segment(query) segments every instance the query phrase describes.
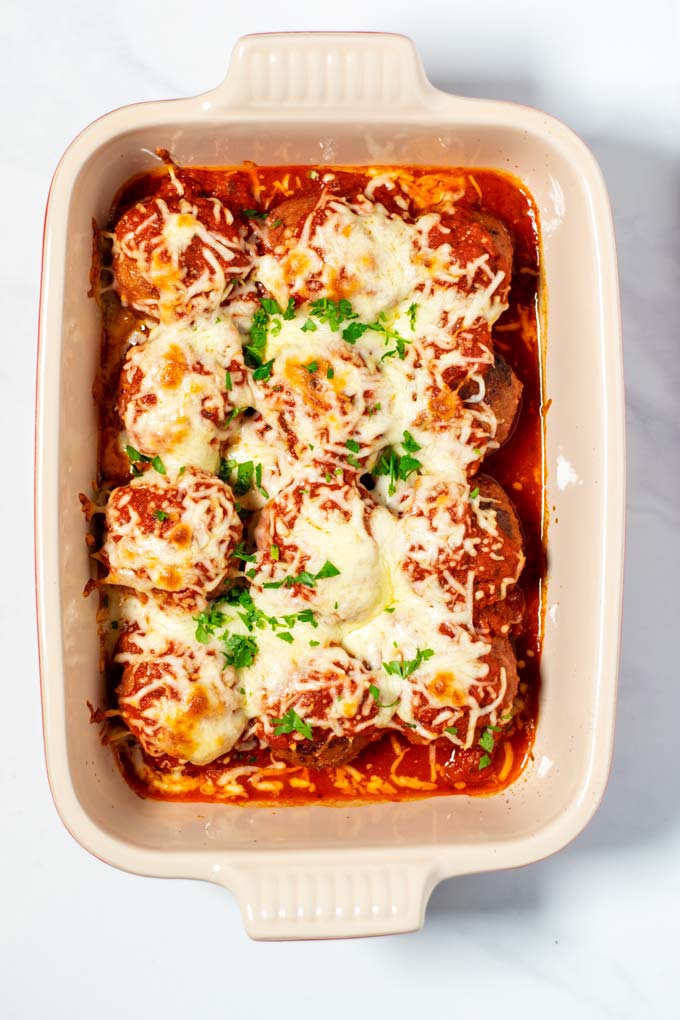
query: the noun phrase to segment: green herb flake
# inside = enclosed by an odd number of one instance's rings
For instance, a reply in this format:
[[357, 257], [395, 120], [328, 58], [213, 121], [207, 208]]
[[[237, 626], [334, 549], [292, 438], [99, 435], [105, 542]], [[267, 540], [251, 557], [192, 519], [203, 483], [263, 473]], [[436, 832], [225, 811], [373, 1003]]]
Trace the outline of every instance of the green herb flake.
[[320, 642], [315, 640], [310, 640], [309, 642], [309, 646], [312, 647], [318, 647], [320, 644]]
[[277, 544], [272, 544], [270, 548], [270, 554], [273, 561], [278, 561], [280, 556], [280, 550]]
[[257, 381], [267, 381], [271, 376], [274, 359], [273, 358], [266, 362], [265, 362], [253, 370], [253, 379]]
[[294, 640], [293, 635], [289, 632], [276, 633], [276, 636], [281, 640], [287, 643], [292, 644]]
[[423, 662], [432, 657], [435, 652], [431, 649], [417, 649], [415, 658], [411, 660], [395, 660], [383, 663], [384, 670], [390, 675], [398, 675], [404, 680], [413, 673], [421, 666]]
[[326, 378], [329, 380], [333, 379], [335, 374], [333, 368], [329, 367], [326, 372]]
[[256, 558], [256, 555], [247, 553], [243, 542], [240, 542], [236, 547], [233, 553], [231, 554], [232, 558], [238, 559], [242, 561], [250, 563], [255, 562]]
[[444, 728], [444, 731], [449, 734], [453, 736], [457, 736], [458, 732], [457, 727], [453, 726], [449, 726]]
[[266, 210], [250, 209], [244, 209], [242, 214], [246, 217], [250, 219], [254, 219], [263, 220], [267, 218], [268, 213]]
[[472, 501], [476, 500], [478, 497], [480, 492], [479, 487], [475, 487], [470, 493], [469, 499]]
[[308, 364], [304, 366], [310, 375], [314, 373], [318, 370], [318, 363], [315, 359]]
[[316, 323], [314, 323], [312, 319], [307, 319], [305, 323], [302, 325], [301, 330], [303, 332], [313, 332], [317, 331], [318, 327]]
[[279, 735], [297, 732], [306, 739], [312, 740], [312, 727], [306, 722], [291, 708], [280, 718], [272, 718], [271, 721], [275, 728], [275, 735]]
[[479, 760], [478, 768], [480, 771], [486, 768], [491, 764], [491, 760], [488, 754], [483, 754]]
[[153, 511], [154, 518], [160, 522], [166, 521], [168, 517], [168, 513], [160, 509], [158, 509]]
[[316, 580], [337, 576], [342, 572], [333, 564], [327, 560], [319, 571], [315, 576]]
[[231, 391], [233, 387], [232, 378], [230, 371], [226, 371], [225, 382], [227, 391]]
[[234, 668], [243, 668], [251, 665], [259, 650], [256, 640], [252, 637], [240, 635], [233, 635], [226, 638], [224, 642], [224, 651], [226, 664], [234, 666]]
[[414, 453], [419, 451], [423, 448], [418, 444], [409, 431], [405, 430], [403, 434], [402, 445], [405, 451], [409, 453]]
[[158, 473], [162, 475], [166, 475], [166, 469], [163, 462], [159, 456], [155, 456], [151, 462], [152, 466]]

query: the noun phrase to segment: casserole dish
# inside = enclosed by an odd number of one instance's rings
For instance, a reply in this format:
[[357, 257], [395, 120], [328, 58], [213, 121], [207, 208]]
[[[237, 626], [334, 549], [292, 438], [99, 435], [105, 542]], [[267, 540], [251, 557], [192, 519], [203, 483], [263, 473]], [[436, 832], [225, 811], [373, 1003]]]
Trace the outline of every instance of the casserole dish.
[[[411, 43], [404, 37], [362, 34], [248, 36], [238, 43], [226, 79], [217, 89], [194, 99], [141, 105], [116, 111], [91, 125], [68, 149], [55, 174], [48, 205], [44, 246], [39, 348], [36, 483], [36, 547], [40, 655], [47, 764], [55, 803], [68, 830], [90, 851], [118, 867], [146, 875], [205, 878], [236, 893], [249, 935], [258, 938], [326, 937], [394, 933], [419, 927], [432, 886], [445, 877], [530, 863], [563, 847], [589, 821], [604, 791], [612, 747], [622, 582], [624, 482], [622, 363], [614, 239], [605, 186], [591, 154], [571, 132], [550, 118], [529, 109], [450, 96], [429, 86]], [[81, 597], [90, 569], [77, 493], [89, 490], [96, 468], [96, 410], [91, 391], [99, 356], [99, 308], [87, 297], [93, 217], [104, 222], [113, 193], [124, 180], [154, 164], [153, 151], [166, 147], [181, 164], [228, 165], [251, 159], [261, 163], [391, 163], [498, 167], [517, 175], [530, 189], [541, 215], [545, 282], [550, 299], [545, 388], [547, 399], [547, 505], [551, 518], [541, 705], [533, 761], [514, 785], [494, 798], [457, 797], [341, 808], [288, 806], [280, 809], [140, 800], [126, 785], [88, 716], [87, 701], [97, 704], [101, 688], [95, 602]]]

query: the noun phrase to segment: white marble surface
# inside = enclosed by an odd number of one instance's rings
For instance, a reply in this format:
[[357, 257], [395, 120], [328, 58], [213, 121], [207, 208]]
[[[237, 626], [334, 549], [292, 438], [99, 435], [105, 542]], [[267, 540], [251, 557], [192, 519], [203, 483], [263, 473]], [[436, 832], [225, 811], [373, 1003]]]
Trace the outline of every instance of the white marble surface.
[[[311, 1007], [323, 1017], [437, 1015], [572, 1018], [680, 1017], [676, 959], [680, 942], [680, 785], [676, 747], [680, 676], [674, 640], [680, 626], [676, 579], [680, 574], [680, 337], [680, 231], [678, 5], [674, 0], [527, 2], [456, 3], [346, 0], [340, 5], [262, 0], [255, 6], [215, 0], [194, 5], [176, 0], [114, 3], [4, 0], [0, 19], [2, 104], [0, 285], [5, 309], [0, 379], [3, 479], [0, 503], [5, 571], [0, 597], [3, 656], [0, 909], [0, 1016], [5, 1020], [134, 1016], [259, 1018], [272, 1011], [283, 1020]], [[232, 898], [215, 886], [137, 878], [117, 872], [82, 851], [60, 825], [50, 798], [43, 766], [34, 621], [31, 512], [35, 335], [43, 211], [51, 174], [62, 151], [80, 128], [105, 111], [128, 102], [196, 93], [219, 81], [235, 38], [249, 30], [385, 28], [413, 35], [434, 83], [453, 91], [525, 102], [556, 114], [583, 135], [602, 164], [611, 192], [619, 241], [627, 376], [629, 464], [626, 598], [617, 745], [612, 778], [602, 807], [585, 833], [557, 857], [523, 870], [447, 881], [432, 896], [424, 932], [387, 939], [336, 943], [254, 944], [246, 939]]]

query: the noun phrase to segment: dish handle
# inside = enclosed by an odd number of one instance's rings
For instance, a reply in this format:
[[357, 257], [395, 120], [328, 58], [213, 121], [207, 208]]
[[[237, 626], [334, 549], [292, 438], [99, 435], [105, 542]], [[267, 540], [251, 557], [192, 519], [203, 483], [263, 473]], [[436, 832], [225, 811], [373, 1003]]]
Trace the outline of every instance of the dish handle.
[[426, 77], [414, 43], [404, 35], [366, 32], [292, 33], [245, 35], [235, 45], [226, 77], [216, 89], [204, 96], [204, 109], [234, 107], [245, 109], [289, 108], [297, 111], [332, 108], [334, 112], [373, 109], [403, 112], [429, 105], [439, 94]]
[[385, 935], [414, 931], [422, 927], [428, 900], [437, 880], [430, 865], [424, 861], [413, 863], [390, 863], [375, 856], [371, 861], [357, 862], [334, 854], [330, 858], [284, 863], [273, 859], [270, 865], [260, 862], [227, 874], [213, 868], [211, 879], [231, 889], [236, 894], [248, 936], [257, 940], [319, 939]]

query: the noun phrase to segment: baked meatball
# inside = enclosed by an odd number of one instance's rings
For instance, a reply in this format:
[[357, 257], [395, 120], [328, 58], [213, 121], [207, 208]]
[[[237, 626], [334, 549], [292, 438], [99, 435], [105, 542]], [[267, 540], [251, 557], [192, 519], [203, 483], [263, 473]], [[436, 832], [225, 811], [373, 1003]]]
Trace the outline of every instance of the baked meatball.
[[413, 743], [427, 743], [445, 735], [459, 746], [470, 747], [480, 727], [498, 722], [504, 709], [511, 704], [516, 692], [517, 678], [514, 655], [507, 639], [493, 639], [473, 633], [457, 624], [451, 610], [441, 601], [431, 600], [415, 591], [405, 576], [397, 579], [391, 611], [377, 615], [363, 627], [345, 636], [343, 642], [349, 651], [376, 674], [377, 701], [381, 709], [379, 724], [399, 729]]
[[269, 425], [275, 428], [293, 454], [301, 458], [317, 447], [343, 449], [348, 438], [354, 436], [367, 454], [379, 440], [382, 424], [369, 413], [380, 401], [380, 377], [377, 371], [358, 351], [321, 325], [311, 342], [296, 322], [287, 322], [277, 337], [268, 342], [267, 357], [273, 360], [270, 377], [260, 381], [253, 377], [252, 385], [255, 405]]
[[340, 469], [331, 461], [311, 463], [263, 509], [255, 533], [258, 552], [258, 571], [254, 584], [266, 591], [271, 611], [280, 614], [310, 607], [324, 622], [359, 621], [372, 613], [383, 597], [384, 579], [378, 545], [373, 534], [373, 517], [376, 509], [361, 497], [353, 471]]
[[216, 198], [193, 198], [180, 186], [179, 192], [168, 186], [155, 195], [138, 202], [122, 215], [115, 226], [113, 240], [113, 268], [116, 288], [123, 303], [164, 322], [215, 311], [236, 280], [243, 277], [250, 270], [250, 260], [231, 211]]
[[122, 668], [122, 677], [117, 688], [118, 706], [121, 717], [147, 754], [202, 765], [207, 764], [230, 750], [242, 735], [247, 719], [234, 668], [224, 665], [224, 658], [216, 642], [208, 645], [198, 643], [194, 636], [196, 625], [190, 613], [160, 607], [149, 599], [144, 603], [128, 598], [123, 614], [125, 625], [115, 651], [114, 662]]
[[356, 756], [365, 745], [380, 735], [375, 726], [379, 710], [370, 688], [374, 686], [375, 676], [339, 646], [330, 646], [311, 653], [305, 658], [293, 664], [267, 691], [257, 726], [258, 735], [269, 745], [276, 756], [292, 764], [322, 767], [341, 764]]
[[348, 300], [362, 321], [372, 322], [382, 313], [392, 308], [409, 295], [414, 281], [411, 259], [414, 239], [412, 227], [399, 216], [390, 215], [382, 205], [363, 200], [351, 204], [323, 192], [320, 197], [310, 196], [288, 200], [271, 211], [263, 230], [266, 253], [258, 262], [254, 275], [284, 308], [291, 297], [299, 304], [323, 297], [335, 301]]
[[518, 579], [524, 564], [521, 531], [516, 513], [500, 485], [492, 479], [481, 475], [472, 481], [472, 492], [465, 483], [456, 484], [434, 476], [419, 477], [414, 487], [412, 500], [400, 522], [404, 543], [401, 565], [417, 590], [437, 596], [440, 592], [450, 605], [457, 607], [458, 623], [473, 628], [486, 607], [505, 598]]
[[240, 520], [235, 510], [231, 490], [216, 477], [198, 469], [188, 468], [172, 479], [152, 469], [111, 493], [106, 509], [107, 534], [101, 555], [109, 570], [106, 583], [126, 586], [139, 591], [162, 590], [174, 593], [187, 589], [206, 594], [215, 589], [236, 564], [230, 557], [242, 533]]
[[215, 472], [219, 464], [220, 442], [227, 437], [227, 423], [234, 409], [249, 406], [251, 399], [238, 333], [226, 317], [202, 321], [193, 328], [183, 322], [154, 328], [145, 342], [128, 350], [120, 378], [118, 408], [130, 444], [140, 452], [151, 457], [159, 455], [170, 471], [189, 465]]

